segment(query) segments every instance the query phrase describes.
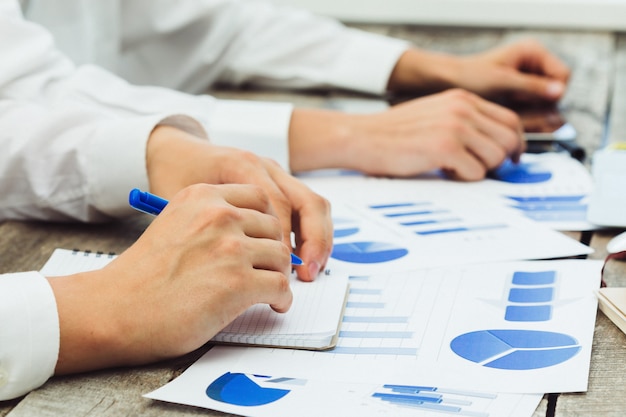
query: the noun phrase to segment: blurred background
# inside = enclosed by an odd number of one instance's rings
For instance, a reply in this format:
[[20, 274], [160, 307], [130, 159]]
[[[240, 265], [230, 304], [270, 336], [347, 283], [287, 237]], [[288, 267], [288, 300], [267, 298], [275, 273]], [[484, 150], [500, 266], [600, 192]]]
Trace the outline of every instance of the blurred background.
[[626, 0], [275, 0], [276, 2], [306, 8], [316, 13], [334, 17], [349, 23], [382, 23], [460, 26], [540, 28], [600, 29], [605, 30], [626, 31]]

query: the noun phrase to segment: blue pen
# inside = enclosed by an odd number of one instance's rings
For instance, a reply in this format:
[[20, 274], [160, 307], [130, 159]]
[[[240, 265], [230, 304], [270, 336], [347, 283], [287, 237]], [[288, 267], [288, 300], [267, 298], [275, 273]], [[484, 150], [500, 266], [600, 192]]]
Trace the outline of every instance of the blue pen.
[[[168, 201], [162, 198], [148, 192], [144, 192], [135, 188], [129, 193], [129, 202], [130, 206], [139, 211], [154, 215], [159, 215], [168, 203]], [[296, 266], [303, 265], [302, 259], [292, 253], [291, 256], [291, 263]]]

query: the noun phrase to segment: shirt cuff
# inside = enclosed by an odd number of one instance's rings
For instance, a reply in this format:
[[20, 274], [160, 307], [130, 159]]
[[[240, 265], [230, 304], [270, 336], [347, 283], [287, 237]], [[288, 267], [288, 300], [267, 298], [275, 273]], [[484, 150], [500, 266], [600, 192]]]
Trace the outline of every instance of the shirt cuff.
[[0, 354], [0, 401], [18, 397], [42, 385], [53, 375], [58, 357], [60, 341], [59, 319], [54, 294], [45, 277], [35, 271], [0, 275]]
[[377, 95], [386, 93], [389, 78], [401, 55], [410, 48], [410, 42], [387, 37], [373, 33], [361, 31], [349, 28], [346, 33], [347, 38], [345, 52], [332, 67], [332, 71], [328, 76], [328, 82], [332, 85], [339, 87]]
[[289, 159], [288, 136], [293, 107], [291, 103], [266, 102], [235, 100], [217, 100], [212, 104], [211, 117], [207, 121], [207, 129], [211, 142], [217, 145], [233, 147], [246, 150], [263, 157], [271, 158], [280, 164], [285, 170], [289, 171]]
[[87, 192], [91, 200], [90, 204], [107, 215], [114, 217], [124, 217], [136, 212], [128, 204], [128, 194], [132, 188], [148, 189], [149, 182], [146, 164], [146, 148], [149, 137], [155, 127], [163, 124], [173, 126], [199, 137], [206, 137], [206, 133], [200, 124], [190, 117], [179, 115], [157, 115], [159, 116], [130, 118], [112, 122], [99, 128], [92, 136], [87, 145], [86, 156], [84, 161], [87, 178], [87, 183], [91, 189]]

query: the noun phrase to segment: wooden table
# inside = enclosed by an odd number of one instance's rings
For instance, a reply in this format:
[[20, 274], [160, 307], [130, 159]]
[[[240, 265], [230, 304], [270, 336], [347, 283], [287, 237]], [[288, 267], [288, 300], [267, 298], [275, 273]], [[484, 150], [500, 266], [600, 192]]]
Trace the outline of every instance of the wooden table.
[[[364, 29], [408, 39], [425, 48], [460, 53], [480, 51], [503, 42], [526, 36], [537, 37], [567, 62], [573, 70], [570, 88], [564, 99], [569, 119], [579, 131], [579, 142], [589, 154], [606, 142], [620, 140], [626, 131], [626, 34], [597, 32], [427, 28], [376, 26], [363, 26]], [[20, 399], [0, 403], [0, 417], [89, 415], [94, 416], [159, 416], [164, 414], [179, 416], [205, 415], [220, 416], [225, 414], [207, 410], [146, 400], [141, 395], [163, 385], [178, 375], [204, 353], [206, 347], [177, 359], [139, 368], [109, 370], [65, 377], [54, 377], [41, 388]], [[105, 225], [51, 224], [32, 222], [7, 222], [0, 224], [0, 273], [5, 272], [40, 269], [56, 247], [89, 249], [121, 252], [137, 238], [148, 224], [145, 217]], [[591, 364], [589, 391], [585, 393], [545, 395], [534, 416], [626, 416], [626, 336], [600, 312], [597, 317]], [[326, 98], [345, 95], [337, 92], [271, 93], [251, 90], [239, 91], [219, 90], [216, 95], [226, 97], [292, 101], [299, 106], [321, 106]], [[588, 239], [595, 252], [589, 258], [604, 259], [606, 242], [619, 231], [609, 230], [590, 234], [568, 233], [578, 239]], [[626, 263], [613, 261], [607, 267], [605, 278], [609, 286], [626, 286]]]

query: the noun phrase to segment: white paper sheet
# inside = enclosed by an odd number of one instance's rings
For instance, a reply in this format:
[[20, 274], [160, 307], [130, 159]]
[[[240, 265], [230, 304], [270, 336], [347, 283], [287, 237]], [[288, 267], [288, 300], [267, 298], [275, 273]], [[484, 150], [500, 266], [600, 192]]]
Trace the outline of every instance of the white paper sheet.
[[350, 416], [437, 417], [452, 416], [495, 417], [528, 417], [532, 415], [542, 398], [542, 394], [521, 394], [489, 393], [464, 390], [453, 390], [429, 386], [402, 386], [391, 384], [334, 381], [331, 374], [322, 380], [314, 379], [292, 378], [289, 374], [278, 376], [259, 375], [252, 367], [242, 372], [236, 357], [228, 354], [228, 350], [213, 348], [178, 378], [161, 388], [146, 395], [148, 398], [213, 409], [224, 412], [253, 417], [291, 417]]
[[333, 273], [352, 274], [404, 271], [418, 268], [502, 261], [567, 257], [591, 253], [592, 249], [571, 238], [498, 205], [488, 204], [481, 198], [476, 198], [469, 188], [447, 190], [438, 182], [424, 182], [414, 189], [412, 181], [387, 181], [360, 177], [348, 176], [340, 179], [320, 177], [306, 182], [331, 201], [334, 226], [334, 248], [328, 265]]
[[533, 393], [586, 391], [597, 304], [594, 291], [599, 287], [601, 261], [565, 260], [561, 261], [534, 261], [445, 268], [372, 276], [360, 276], [351, 279], [351, 290], [337, 347], [328, 352], [310, 352], [276, 349], [236, 348], [220, 352], [221, 357], [233, 356], [240, 368], [268, 375], [285, 375], [298, 378], [379, 384], [387, 381], [407, 385], [424, 385], [491, 392]]
[[[362, 195], [363, 187], [354, 189], [349, 187], [359, 187], [359, 183], [355, 178], [367, 179], [368, 187], [374, 187], [365, 191], [365, 195], [385, 196], [387, 187], [395, 188], [399, 184], [409, 196], [418, 196], [421, 200], [443, 196], [447, 196], [449, 202], [458, 208], [464, 208], [470, 198], [471, 204], [481, 206], [488, 211], [498, 207], [504, 207], [555, 230], [566, 231], [594, 230], [599, 227], [587, 222], [587, 206], [593, 183], [590, 173], [586, 167], [565, 153], [546, 153], [542, 154], [523, 154], [520, 165], [514, 165], [507, 161], [497, 172], [499, 179], [489, 178], [475, 182], [461, 182], [449, 180], [433, 172], [411, 179], [377, 179], [346, 171], [330, 170], [300, 175], [301, 179], [323, 194], [328, 191], [332, 192], [335, 187], [343, 190], [343, 195]], [[334, 184], [329, 188], [328, 184], [329, 180]]]

